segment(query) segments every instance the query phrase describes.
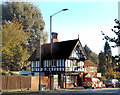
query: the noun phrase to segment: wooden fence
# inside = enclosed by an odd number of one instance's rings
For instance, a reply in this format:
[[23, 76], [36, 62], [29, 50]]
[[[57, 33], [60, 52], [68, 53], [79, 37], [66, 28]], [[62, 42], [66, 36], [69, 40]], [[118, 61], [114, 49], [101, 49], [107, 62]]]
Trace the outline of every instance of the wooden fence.
[[29, 76], [2, 76], [2, 89], [18, 89], [31, 88], [31, 77]]
[[[18, 89], [25, 89], [25, 88], [33, 90], [38, 90], [39, 82], [39, 77], [33, 76], [2, 76], [2, 90], [5, 89], [3, 90], [15, 89], [13, 90]], [[46, 77], [41, 77], [41, 85], [46, 85], [46, 88], [49, 88], [49, 78], [45, 76]]]
[[[39, 77], [33, 76], [31, 78], [31, 90], [37, 90], [39, 86]], [[41, 78], [41, 85], [45, 85], [47, 89], [48, 87], [49, 89], [50, 83], [50, 78], [49, 78], [46, 76], [42, 77]]]

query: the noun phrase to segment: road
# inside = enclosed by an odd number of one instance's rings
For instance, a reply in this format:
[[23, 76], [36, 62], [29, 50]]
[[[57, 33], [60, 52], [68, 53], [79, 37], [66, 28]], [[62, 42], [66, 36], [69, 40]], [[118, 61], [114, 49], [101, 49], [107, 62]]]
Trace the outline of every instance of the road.
[[[78, 95], [76, 94], [83, 95], [107, 95], [105, 94], [110, 95], [120, 95], [119, 92], [120, 94], [120, 89], [116, 88], [104, 88], [100, 89], [80, 89], [79, 91], [77, 90], [65, 92], [68, 93], [75, 94]], [[62, 93], [64, 93], [63, 91]]]
[[61, 90], [49, 91], [35, 92], [27, 92], [26, 94], [22, 93], [5, 93], [1, 95], [120, 95], [120, 87], [119, 89], [117, 88], [109, 88], [95, 89], [87, 89], [79, 88], [75, 88], [73, 89]]

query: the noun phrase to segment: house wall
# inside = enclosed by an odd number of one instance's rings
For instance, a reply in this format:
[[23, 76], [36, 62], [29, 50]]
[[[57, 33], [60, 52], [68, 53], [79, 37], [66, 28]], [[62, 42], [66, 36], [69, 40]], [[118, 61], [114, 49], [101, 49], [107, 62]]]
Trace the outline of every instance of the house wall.
[[69, 72], [72, 71], [77, 72], [75, 71], [80, 72], [84, 72], [84, 62], [82, 61], [77, 62], [76, 60], [71, 60], [67, 59], [65, 62], [65, 72]]
[[88, 73], [88, 76], [95, 77], [97, 77], [97, 67], [89, 66], [90, 67], [86, 67], [86, 73]]
[[[52, 63], [51, 65], [51, 60], [44, 60], [43, 63], [43, 71], [50, 71], [50, 70], [54, 72], [58, 71], [57, 72], [63, 71], [61, 72], [64, 72], [65, 71], [64, 66], [64, 64], [65, 60], [63, 59], [54, 59], [53, 61], [52, 59]], [[50, 69], [50, 67], [51, 67], [51, 68]]]
[[[43, 63], [43, 67], [41, 67], [41, 71], [46, 72], [50, 72], [50, 70], [53, 72], [57, 72], [55, 71], [60, 72], [60, 71], [63, 72], [65, 71], [64, 67], [65, 63], [65, 60], [63, 59], [58, 59], [56, 60], [52, 60], [52, 64], [51, 65], [51, 60], [44, 60]], [[36, 74], [33, 75], [37, 74], [36, 75], [38, 74], [35, 72], [39, 72], [39, 61], [32, 61], [31, 64], [31, 72]], [[50, 69], [50, 67], [51, 67], [51, 68]]]

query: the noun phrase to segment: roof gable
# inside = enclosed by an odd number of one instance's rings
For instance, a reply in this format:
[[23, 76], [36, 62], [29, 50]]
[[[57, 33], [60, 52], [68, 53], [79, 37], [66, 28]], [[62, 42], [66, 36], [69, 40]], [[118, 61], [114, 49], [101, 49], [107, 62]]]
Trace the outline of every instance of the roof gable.
[[85, 60], [84, 65], [87, 66], [97, 67], [97, 64], [96, 64], [90, 60]]
[[[76, 45], [79, 41], [79, 39], [74, 39], [76, 40], [70, 40], [66, 41], [58, 42], [52, 44], [52, 55], [53, 59], [64, 59], [69, 58], [69, 57], [71, 54]], [[46, 59], [51, 59], [51, 49], [50, 51], [51, 47], [51, 44], [49, 43], [50, 44], [45, 44], [41, 46], [41, 58], [45, 60]], [[37, 56], [35, 55], [39, 55], [39, 52], [35, 52], [37, 51], [35, 50], [28, 60], [29, 61], [37, 60], [36, 59]]]
[[83, 59], [81, 58], [86, 59], [85, 54], [84, 52], [81, 44], [80, 41], [78, 41], [73, 50], [69, 58], [72, 59]]

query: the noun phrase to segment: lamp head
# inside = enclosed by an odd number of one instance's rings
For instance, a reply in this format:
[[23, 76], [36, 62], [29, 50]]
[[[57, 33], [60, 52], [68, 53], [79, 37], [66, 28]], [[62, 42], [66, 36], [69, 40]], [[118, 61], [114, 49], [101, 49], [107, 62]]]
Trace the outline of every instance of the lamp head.
[[67, 11], [69, 9], [65, 8], [67, 9], [62, 9], [62, 11]]

